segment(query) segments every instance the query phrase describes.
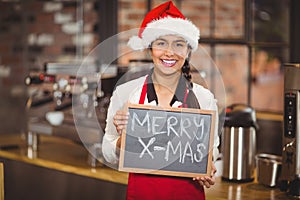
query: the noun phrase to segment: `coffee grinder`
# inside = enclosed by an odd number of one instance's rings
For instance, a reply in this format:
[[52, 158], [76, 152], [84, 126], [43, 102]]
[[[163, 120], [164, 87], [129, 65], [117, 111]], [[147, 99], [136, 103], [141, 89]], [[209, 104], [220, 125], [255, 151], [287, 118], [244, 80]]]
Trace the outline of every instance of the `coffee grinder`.
[[290, 195], [300, 198], [300, 64], [285, 64], [284, 69], [284, 110], [283, 141], [282, 162], [282, 166], [280, 182], [280, 189], [286, 191]]

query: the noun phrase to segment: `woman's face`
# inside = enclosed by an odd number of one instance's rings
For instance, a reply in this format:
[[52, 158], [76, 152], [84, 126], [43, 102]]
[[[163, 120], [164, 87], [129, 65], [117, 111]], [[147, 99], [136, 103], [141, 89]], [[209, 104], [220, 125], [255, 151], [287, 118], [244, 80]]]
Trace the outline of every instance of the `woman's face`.
[[188, 44], [184, 38], [178, 36], [172, 35], [165, 35], [167, 36], [162, 36], [155, 40], [152, 44], [152, 49], [151, 53], [154, 64], [157, 70], [167, 75], [168, 74], [172, 74], [177, 72], [181, 72], [181, 69], [190, 51]]

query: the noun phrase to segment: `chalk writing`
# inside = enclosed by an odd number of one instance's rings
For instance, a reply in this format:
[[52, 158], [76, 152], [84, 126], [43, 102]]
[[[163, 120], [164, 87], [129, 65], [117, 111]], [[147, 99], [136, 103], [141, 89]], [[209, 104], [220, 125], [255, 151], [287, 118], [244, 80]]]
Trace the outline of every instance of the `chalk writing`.
[[194, 173], [207, 174], [208, 161], [211, 160], [210, 149], [213, 133], [212, 135], [213, 128], [212, 123], [215, 112], [199, 112], [199, 110], [192, 112], [190, 108], [187, 113], [182, 110], [175, 110], [177, 109], [167, 110], [151, 109], [140, 105], [129, 107], [129, 112], [130, 115], [125, 136], [123, 136], [121, 145], [124, 150], [121, 155], [119, 168], [124, 171], [136, 169], [142, 170], [146, 169], [155, 171], [160, 170], [167, 175], [169, 170], [172, 175], [177, 175], [184, 176], [180, 173]]

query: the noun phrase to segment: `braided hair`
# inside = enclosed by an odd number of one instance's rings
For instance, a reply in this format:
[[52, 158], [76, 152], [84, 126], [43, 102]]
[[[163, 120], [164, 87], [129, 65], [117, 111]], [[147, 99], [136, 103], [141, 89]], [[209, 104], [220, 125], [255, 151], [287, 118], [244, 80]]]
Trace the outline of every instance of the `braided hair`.
[[189, 62], [191, 54], [190, 52], [187, 58], [186, 58], [184, 63], [181, 69], [184, 76], [189, 83], [189, 88], [190, 90], [193, 86], [192, 82], [191, 81], [192, 77], [190, 71], [190, 66]]
[[188, 107], [193, 108], [195, 108], [200, 109], [200, 105], [194, 92], [193, 91], [193, 84], [191, 80], [192, 78], [190, 71], [190, 64], [189, 62], [191, 54], [190, 52], [184, 63], [181, 69], [182, 69], [182, 71], [183, 75], [187, 81], [188, 88], [189, 92], [189, 94], [187, 98], [187, 103]]

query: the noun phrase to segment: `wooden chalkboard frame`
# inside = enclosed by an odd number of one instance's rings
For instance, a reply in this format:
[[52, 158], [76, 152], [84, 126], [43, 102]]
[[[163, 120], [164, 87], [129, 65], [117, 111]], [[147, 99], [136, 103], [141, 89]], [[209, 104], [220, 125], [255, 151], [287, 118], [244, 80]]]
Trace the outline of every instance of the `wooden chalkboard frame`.
[[126, 141], [127, 137], [126, 132], [127, 130], [122, 133], [121, 138], [120, 156], [119, 163], [119, 171], [150, 174], [163, 175], [171, 176], [186, 177], [198, 177], [209, 176], [211, 175], [212, 155], [214, 136], [215, 127], [216, 111], [212, 110], [207, 110], [187, 108], [175, 108], [171, 107], [167, 108], [163, 108], [161, 107], [148, 105], [134, 104], [128, 103], [127, 110], [132, 108], [133, 109], [143, 109], [161, 111], [167, 111], [181, 113], [192, 113], [202, 115], [210, 115], [211, 119], [210, 124], [210, 131], [208, 151], [208, 158], [206, 163], [206, 173], [192, 172], [183, 172], [179, 170], [175, 171], [164, 170], [158, 169], [150, 169], [134, 167], [128, 167], [124, 166], [124, 158], [126, 153], [124, 149], [125, 149]]

